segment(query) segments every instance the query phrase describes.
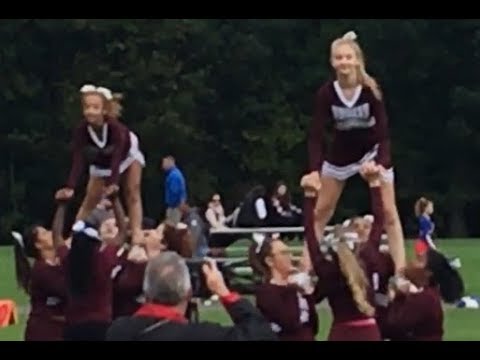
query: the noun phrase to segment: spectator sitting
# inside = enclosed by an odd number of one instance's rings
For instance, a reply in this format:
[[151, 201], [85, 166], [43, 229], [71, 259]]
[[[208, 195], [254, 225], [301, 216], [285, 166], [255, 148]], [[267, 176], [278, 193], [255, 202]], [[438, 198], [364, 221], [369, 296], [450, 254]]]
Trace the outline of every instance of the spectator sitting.
[[217, 324], [202, 322], [190, 325], [184, 316], [186, 311], [192, 291], [189, 271], [184, 259], [175, 253], [166, 251], [150, 260], [145, 271], [144, 290], [147, 302], [133, 316], [120, 318], [113, 322], [107, 333], [107, 340], [112, 341], [244, 341], [278, 340], [268, 322], [260, 313], [247, 299], [243, 299], [237, 294], [229, 291], [215, 262], [210, 260], [202, 267], [208, 288], [215, 294], [219, 296], [233, 320], [234, 326], [222, 326]]
[[221, 200], [220, 195], [217, 193], [213, 195], [211, 200], [208, 205], [208, 208], [205, 213], [205, 217], [209, 223], [210, 227], [215, 229], [227, 227], [232, 219], [232, 215], [225, 217], [224, 209]]
[[279, 182], [276, 186], [274, 193], [272, 197], [272, 205], [274, 210], [270, 220], [272, 226], [301, 226], [302, 220], [302, 210], [296, 206], [291, 202], [291, 197], [287, 185], [283, 182]]
[[261, 227], [269, 225], [269, 219], [271, 214], [270, 203], [267, 198], [265, 187], [261, 185], [257, 185], [250, 190], [246, 195], [242, 204], [240, 205], [234, 226], [243, 227]]
[[[211, 229], [219, 229], [226, 228], [231, 225], [232, 225], [235, 212], [227, 217], [224, 214], [223, 204], [222, 206], [220, 195], [217, 193], [212, 196], [212, 200], [208, 203], [208, 208], [205, 213], [205, 216]], [[208, 242], [211, 248], [210, 252], [212, 256], [226, 256], [224, 249], [234, 243], [239, 238], [237, 234], [217, 234], [209, 234]]]

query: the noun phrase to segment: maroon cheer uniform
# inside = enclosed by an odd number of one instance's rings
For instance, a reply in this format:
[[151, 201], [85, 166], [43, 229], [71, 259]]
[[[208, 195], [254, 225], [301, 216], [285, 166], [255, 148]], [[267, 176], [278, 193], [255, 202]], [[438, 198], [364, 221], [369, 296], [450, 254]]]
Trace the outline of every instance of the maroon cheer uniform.
[[113, 318], [124, 316], [131, 316], [139, 309], [143, 302], [143, 281], [145, 269], [147, 263], [136, 263], [127, 259], [128, 253], [130, 251], [122, 249], [119, 254], [118, 265], [112, 270], [113, 288]]
[[393, 335], [390, 340], [432, 341], [441, 341], [443, 338], [443, 314], [442, 303], [438, 287], [432, 286], [424, 288], [417, 293], [411, 293], [406, 295], [399, 293], [394, 300], [389, 306], [386, 318], [386, 322], [389, 330]]
[[[375, 318], [366, 315], [359, 311], [346, 280], [338, 265], [338, 258], [335, 253], [329, 261], [320, 251], [314, 228], [313, 212], [316, 200], [308, 197], [305, 201], [305, 229], [308, 248], [314, 270], [319, 279], [319, 284], [322, 293], [326, 295], [333, 314], [333, 321], [328, 340], [336, 341], [377, 341], [381, 338]], [[383, 206], [379, 187], [370, 188], [373, 214], [375, 219], [368, 242], [361, 244], [357, 255], [359, 262], [363, 268], [370, 283], [375, 272], [378, 272], [381, 268], [378, 263], [378, 245], [381, 237], [383, 226]], [[373, 307], [374, 304], [374, 290], [371, 285], [367, 290], [367, 299]]]
[[[345, 180], [359, 172], [361, 162], [373, 160], [382, 165], [388, 170], [384, 175], [389, 180], [393, 179], [393, 172], [391, 168], [390, 149], [390, 142], [388, 132], [388, 121], [384, 103], [376, 98], [370, 88], [357, 85], [353, 98], [349, 101], [345, 98], [337, 81], [329, 81], [316, 92], [314, 114], [308, 137], [310, 171], [318, 170], [324, 175], [341, 180]], [[324, 148], [324, 137], [327, 124], [333, 125], [333, 141], [327, 152]]]
[[90, 164], [90, 175], [107, 179], [107, 185], [112, 184], [117, 184], [120, 176], [135, 160], [139, 161], [143, 166], [145, 162], [144, 156], [139, 149], [139, 145], [137, 136], [131, 132], [125, 125], [114, 119], [107, 118], [106, 122], [102, 126], [98, 133], [84, 119], [75, 130], [73, 137], [73, 160], [71, 169], [66, 186], [73, 189], [86, 164]]
[[269, 283], [259, 284], [256, 293], [256, 300], [257, 306], [266, 319], [270, 321], [273, 331], [276, 332], [280, 340], [291, 341], [314, 341], [318, 328], [318, 316], [315, 307], [314, 295], [301, 295], [297, 288], [293, 286], [282, 286]]

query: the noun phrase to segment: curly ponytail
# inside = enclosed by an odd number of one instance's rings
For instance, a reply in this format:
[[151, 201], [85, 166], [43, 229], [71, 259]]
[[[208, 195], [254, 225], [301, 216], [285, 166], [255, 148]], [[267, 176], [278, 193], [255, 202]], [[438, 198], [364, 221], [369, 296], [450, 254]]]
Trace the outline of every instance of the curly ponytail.
[[369, 88], [372, 92], [374, 96], [377, 100], [382, 100], [382, 93], [378, 84], [376, 80], [366, 72], [365, 66], [362, 59], [360, 66], [359, 67], [359, 71], [360, 83], [365, 87]]

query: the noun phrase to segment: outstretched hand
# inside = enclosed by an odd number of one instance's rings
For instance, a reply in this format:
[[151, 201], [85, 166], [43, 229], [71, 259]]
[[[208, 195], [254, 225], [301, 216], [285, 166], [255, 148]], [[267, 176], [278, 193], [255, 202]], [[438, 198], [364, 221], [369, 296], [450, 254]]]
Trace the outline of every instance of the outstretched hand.
[[230, 292], [227, 287], [224, 281], [223, 276], [217, 266], [216, 262], [212, 259], [206, 259], [206, 263], [202, 267], [205, 276], [206, 284], [209, 289], [212, 293], [221, 297], [229, 294]]

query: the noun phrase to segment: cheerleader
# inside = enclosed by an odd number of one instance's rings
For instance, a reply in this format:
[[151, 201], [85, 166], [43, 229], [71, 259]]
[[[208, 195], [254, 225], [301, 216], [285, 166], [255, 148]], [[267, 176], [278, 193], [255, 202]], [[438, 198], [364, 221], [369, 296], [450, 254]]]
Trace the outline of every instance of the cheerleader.
[[[366, 72], [364, 56], [353, 32], [349, 32], [342, 37], [335, 40], [331, 46], [331, 64], [336, 74], [336, 79], [328, 81], [316, 92], [314, 114], [308, 136], [309, 159], [311, 175], [310, 185], [319, 191], [315, 210], [319, 229], [322, 233], [333, 214], [344, 187], [346, 180], [358, 173], [361, 163], [374, 160], [382, 168], [382, 196], [384, 200], [385, 226], [397, 270], [405, 266], [404, 238], [395, 200], [394, 177], [390, 154], [390, 143], [385, 105], [382, 93], [376, 81]], [[331, 120], [334, 127], [334, 137], [329, 151], [325, 153], [323, 140], [325, 133], [325, 126]]]
[[[73, 225], [72, 244], [69, 254], [64, 262], [67, 284], [67, 292], [68, 298], [66, 310], [66, 324], [64, 339], [71, 341], [103, 341], [107, 329], [112, 319], [112, 301], [113, 283], [111, 277], [112, 271], [118, 263], [117, 253], [119, 249], [117, 245], [105, 243], [95, 228], [81, 219]], [[122, 206], [115, 192], [114, 195], [113, 207], [117, 223], [120, 230], [119, 236], [120, 240], [114, 242], [123, 244], [126, 236], [126, 226], [122, 224], [125, 218]]]
[[191, 235], [188, 231], [187, 226], [183, 223], [179, 223], [174, 227], [169, 224], [162, 223], [156, 229], [154, 224], [148, 224], [144, 223], [143, 238], [142, 243], [131, 246], [124, 244], [117, 253], [117, 265], [113, 269], [111, 275], [113, 282], [113, 318], [133, 315], [145, 301], [142, 288], [145, 269], [148, 260], [153, 258], [166, 249], [178, 252], [182, 257], [191, 258], [193, 254], [193, 243]]
[[424, 263], [426, 260], [426, 254], [430, 248], [437, 249], [431, 237], [434, 231], [435, 227], [434, 223], [431, 219], [431, 215], [433, 214], [434, 208], [433, 202], [423, 197], [422, 197], [416, 201], [414, 209], [415, 210], [415, 214], [418, 220], [419, 231], [417, 240], [415, 242], [414, 248], [416, 257], [419, 262]]
[[137, 311], [144, 301], [142, 288], [144, 273], [148, 259], [148, 256], [143, 246], [135, 245], [131, 248], [123, 247], [117, 252], [118, 262], [116, 266], [112, 271], [111, 276], [113, 283], [113, 319], [123, 316], [131, 316]]
[[273, 331], [277, 333], [280, 340], [289, 341], [314, 341], [318, 330], [318, 316], [315, 308], [314, 287], [308, 274], [300, 272], [293, 268], [290, 249], [281, 240], [263, 237], [249, 248], [249, 260], [254, 272], [261, 275], [263, 279], [262, 283], [256, 287], [256, 300], [257, 306], [264, 316], [270, 321]]
[[[373, 227], [375, 220], [373, 215], [368, 214], [362, 217], [358, 216], [348, 220], [348, 225], [358, 234], [360, 243], [365, 243], [369, 242], [370, 246], [370, 254], [371, 258], [370, 263], [375, 265], [371, 269], [371, 285], [375, 293], [374, 302], [376, 320], [383, 340], [388, 338], [388, 329], [386, 325], [386, 312], [388, 304], [388, 286], [390, 278], [395, 274], [394, 264], [387, 245], [382, 243], [383, 240], [381, 231], [382, 227]], [[379, 232], [371, 236], [372, 229]]]
[[[16, 232], [11, 233], [15, 239], [14, 247], [16, 276], [18, 284], [30, 296], [30, 312], [28, 316], [24, 339], [28, 341], [62, 341], [65, 322], [66, 285], [64, 273], [61, 264], [67, 255], [68, 251], [61, 238], [62, 228], [57, 225], [62, 224], [65, 213], [65, 205], [60, 204], [55, 214], [51, 232], [40, 225], [31, 226], [25, 231], [23, 236]], [[33, 265], [31, 265], [29, 259], [34, 259]]]
[[441, 295], [437, 275], [428, 263], [424, 266], [413, 264], [409, 265], [403, 272], [404, 279], [400, 278], [393, 282], [389, 292], [390, 297], [390, 301], [385, 318], [386, 326], [389, 331], [391, 340], [426, 341], [442, 341], [444, 332], [443, 327], [444, 316]]
[[277, 183], [271, 200], [273, 209], [271, 219], [269, 222], [269, 226], [289, 227], [287, 226], [300, 226], [302, 222], [302, 210], [293, 204], [291, 200], [291, 195], [285, 183], [281, 181]]
[[73, 137], [73, 160], [71, 170], [65, 187], [56, 192], [56, 199], [68, 200], [73, 197], [76, 184], [86, 164], [90, 164], [89, 171], [90, 176], [87, 188], [87, 192], [76, 219], [85, 219], [96, 206], [104, 195], [109, 195], [116, 191], [120, 180], [124, 181], [124, 190], [134, 241], [141, 241], [141, 223], [143, 216], [140, 187], [141, 183], [142, 169], [145, 164], [145, 159], [139, 148], [139, 142], [137, 136], [118, 120], [121, 108], [119, 104], [119, 98], [114, 96], [108, 89], [91, 85], [85, 85], [80, 89], [84, 119], [75, 130]]
[[319, 234], [313, 215], [316, 194], [311, 187], [305, 184], [310, 184], [308, 177], [302, 179], [302, 185], [305, 189], [305, 223], [306, 241], [311, 259], [311, 264], [318, 279], [319, 292], [326, 295], [333, 315], [333, 321], [328, 339], [332, 341], [380, 341], [381, 337], [375, 317], [374, 298], [374, 288], [371, 283], [373, 275], [381, 269], [378, 265], [379, 245], [383, 228], [383, 208], [381, 192], [380, 167], [371, 161], [362, 165], [362, 174], [367, 180], [369, 184], [372, 202], [372, 208], [375, 219], [367, 241], [362, 241], [359, 235], [351, 225], [345, 227], [337, 226], [333, 234], [322, 240], [320, 247], [317, 239]]

